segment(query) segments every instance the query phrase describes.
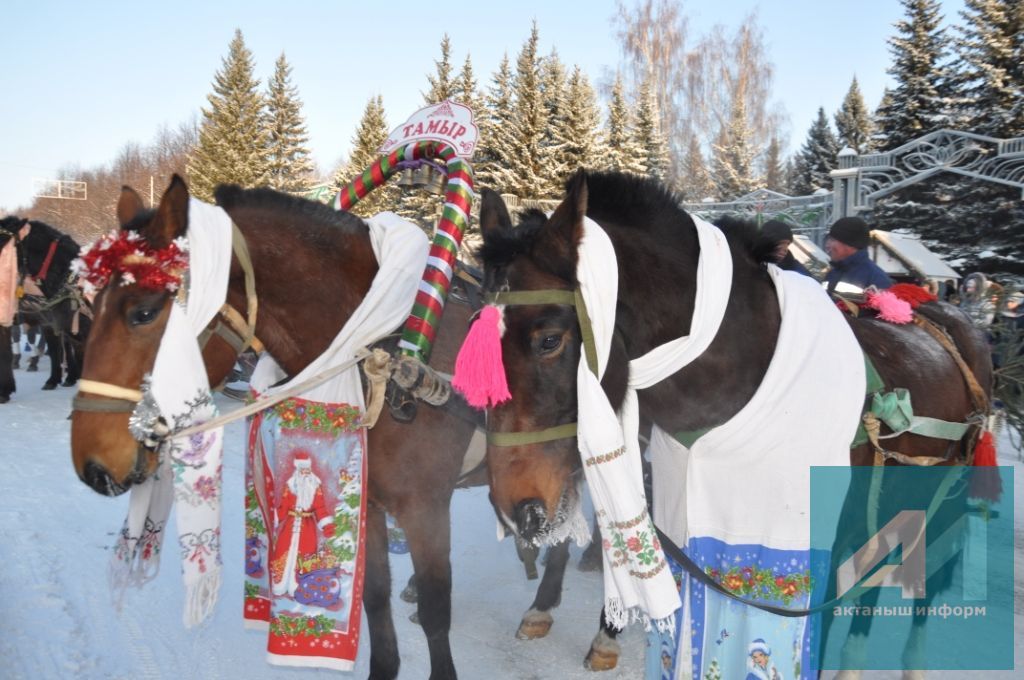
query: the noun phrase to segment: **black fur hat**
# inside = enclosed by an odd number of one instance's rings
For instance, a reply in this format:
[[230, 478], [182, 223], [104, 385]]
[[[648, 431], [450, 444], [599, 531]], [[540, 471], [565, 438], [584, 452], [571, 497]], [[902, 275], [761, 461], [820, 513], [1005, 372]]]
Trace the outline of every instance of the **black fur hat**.
[[835, 222], [830, 229], [828, 236], [840, 242], [859, 250], [867, 247], [870, 243], [870, 229], [865, 221], [858, 217], [843, 217]]
[[793, 235], [789, 225], [779, 220], [770, 220], [762, 225], [761, 232], [763, 238], [774, 242], [789, 241], [793, 241]]

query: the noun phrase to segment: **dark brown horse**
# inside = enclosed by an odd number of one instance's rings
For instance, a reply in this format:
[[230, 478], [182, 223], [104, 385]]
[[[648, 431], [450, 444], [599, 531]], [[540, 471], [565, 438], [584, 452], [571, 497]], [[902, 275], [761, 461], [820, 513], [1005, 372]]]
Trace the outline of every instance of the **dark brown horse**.
[[[51, 364], [51, 374], [42, 389], [53, 390], [59, 385], [73, 386], [79, 378], [84, 347], [91, 323], [89, 317], [81, 312], [83, 303], [69, 277], [72, 261], [79, 255], [79, 246], [70, 236], [43, 222], [10, 216], [0, 220], [0, 246], [4, 245], [11, 234], [20, 233], [27, 225], [28, 233], [17, 241], [19, 280], [30, 279], [43, 295], [27, 295], [19, 301], [18, 321], [38, 328], [43, 335]], [[9, 364], [10, 341], [0, 351], [0, 363]], [[5, 379], [0, 373], [0, 395], [4, 394]]]
[[[368, 436], [369, 464], [365, 591], [363, 596], [371, 642], [370, 678], [396, 678], [399, 658], [390, 605], [391, 581], [389, 570], [385, 511], [394, 515], [407, 534], [418, 592], [418, 616], [428, 641], [433, 679], [456, 677], [449, 644], [451, 575], [449, 505], [475, 425], [442, 409], [421, 406], [413, 423], [401, 424], [386, 410]], [[251, 255], [259, 304], [256, 335], [288, 375], [296, 375], [329, 345], [368, 290], [378, 269], [366, 224], [356, 216], [269, 190], [243, 190], [235, 186], [222, 186], [216, 191], [217, 200], [245, 236]], [[96, 314], [82, 378], [137, 389], [153, 365], [171, 306], [169, 293], [151, 293], [115, 279], [95, 297]], [[72, 460], [80, 479], [100, 493], [119, 494], [155, 471], [156, 457], [132, 438], [128, 428], [128, 414], [75, 411], [72, 417]], [[183, 180], [175, 177], [155, 211], [145, 210], [137, 193], [125, 187], [116, 210], [121, 228], [138, 231], [152, 247], [160, 248], [187, 231], [189, 194]], [[547, 633], [550, 622], [549, 610], [558, 603], [568, 551], [567, 543], [551, 555], [537, 597], [519, 633], [533, 638]], [[472, 312], [467, 304], [449, 303], [434, 346], [431, 366], [449, 374]], [[219, 384], [231, 372], [237, 352], [219, 338], [213, 338], [203, 351], [211, 386]], [[247, 308], [243, 270], [236, 258], [232, 260], [227, 303], [244, 316]]]
[[[585, 215], [595, 221], [610, 237], [618, 262], [618, 295], [611, 353], [601, 385], [613, 406], [621, 406], [627, 387], [628, 362], [662, 344], [691, 333], [699, 249], [695, 223], [669, 191], [653, 181], [623, 174], [579, 173], [569, 181], [565, 198], [551, 216], [528, 210], [515, 228], [499, 196], [484, 191], [480, 219], [484, 240], [485, 292], [558, 290], [573, 291], [578, 287], [576, 268]], [[663, 382], [638, 393], [641, 415], [667, 432], [698, 431], [725, 423], [752, 398], [768, 368], [780, 329], [780, 313], [774, 286], [764, 265], [773, 244], [758, 244], [752, 227], [722, 224], [733, 259], [732, 290], [721, 326], [706, 352]], [[488, 411], [490, 433], [538, 432], [577, 421], [576, 375], [581, 355], [581, 332], [575, 308], [565, 304], [517, 304], [504, 307], [504, 333], [500, 344], [512, 399]], [[575, 502], [581, 464], [575, 436], [550, 441], [487, 447], [492, 501], [498, 514], [518, 535], [531, 539], [551, 533], [566, 513], [558, 511]], [[959, 423], [978, 410], [955, 359], [925, 330], [914, 324], [899, 326], [866, 316], [848, 319], [855, 336], [877, 368], [885, 384], [906, 387], [913, 393], [916, 413]], [[945, 328], [986, 395], [991, 392], [991, 365], [985, 340], [958, 310], [942, 302], [920, 306], [919, 313]], [[969, 459], [972, 437], [954, 443], [905, 433], [887, 442], [887, 448], [917, 457], [934, 456], [951, 464]], [[867, 444], [850, 450], [851, 465], [872, 465], [875, 453]]]

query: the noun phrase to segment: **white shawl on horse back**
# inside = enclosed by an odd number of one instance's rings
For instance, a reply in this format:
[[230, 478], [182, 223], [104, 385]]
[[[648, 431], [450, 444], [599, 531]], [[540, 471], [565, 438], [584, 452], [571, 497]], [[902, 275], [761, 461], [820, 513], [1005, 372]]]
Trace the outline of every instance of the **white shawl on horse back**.
[[[850, 328], [822, 289], [810, 278], [767, 265], [780, 302], [781, 322], [775, 353], [759, 388], [749, 402], [730, 420], [704, 434], [689, 448], [655, 426], [649, 451], [653, 469], [653, 507], [656, 524], [700, 565], [726, 571], [717, 552], [705, 546], [760, 546], [768, 550], [804, 556], [810, 548], [811, 466], [849, 466], [849, 447], [859, 421], [865, 390], [865, 373], [862, 352]], [[713, 654], [727, 654], [726, 645], [710, 644], [726, 620], [732, 634], [744, 640], [764, 634], [763, 619], [748, 615], [747, 608], [731, 606], [727, 599], [684, 577], [684, 590], [689, 591], [677, 638], [687, 642], [677, 646], [676, 678], [690, 677], [699, 653], [701, 666], [694, 672], [701, 677], [710, 667]], [[716, 659], [723, 669], [740, 670], [747, 661], [741, 649], [735, 656]], [[801, 625], [792, 633], [789, 648], [803, 649], [806, 633]], [[701, 616], [690, 611], [694, 597], [704, 599]], [[792, 600], [793, 609], [808, 606], [807, 594]]]

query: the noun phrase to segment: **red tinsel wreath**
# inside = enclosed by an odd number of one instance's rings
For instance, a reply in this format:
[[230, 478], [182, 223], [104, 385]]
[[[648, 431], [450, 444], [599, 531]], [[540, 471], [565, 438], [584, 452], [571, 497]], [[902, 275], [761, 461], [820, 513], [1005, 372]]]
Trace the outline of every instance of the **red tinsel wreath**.
[[188, 247], [186, 239], [177, 239], [162, 249], [153, 249], [138, 232], [122, 231], [111, 231], [83, 250], [73, 266], [80, 277], [80, 284], [86, 294], [94, 293], [106, 286], [117, 274], [121, 277], [120, 285], [136, 285], [146, 290], [174, 292], [180, 287], [183, 275], [188, 265]]

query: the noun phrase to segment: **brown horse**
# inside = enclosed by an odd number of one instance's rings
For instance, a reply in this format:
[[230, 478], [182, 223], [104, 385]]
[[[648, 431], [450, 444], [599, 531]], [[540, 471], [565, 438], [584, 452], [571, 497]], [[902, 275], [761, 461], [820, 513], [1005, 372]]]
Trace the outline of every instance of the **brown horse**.
[[[579, 172], [569, 181], [565, 198], [551, 216], [528, 210], [515, 228], [499, 196], [483, 192], [480, 221], [484, 238], [485, 292], [575, 291], [579, 284], [576, 273], [584, 216], [593, 220], [609, 235], [617, 258], [619, 279], [614, 334], [602, 387], [614, 407], [621, 405], [626, 393], [629, 361], [691, 331], [699, 250], [695, 225], [676, 197], [656, 182], [626, 175]], [[774, 286], [764, 265], [774, 244], [759, 244], [751, 226], [722, 224], [733, 260], [732, 291], [717, 335], [701, 356], [662, 382], [638, 393], [641, 416], [668, 432], [699, 431], [725, 423], [751, 399], [769, 368], [781, 324]], [[577, 422], [576, 376], [581, 354], [581, 326], [571, 304], [526, 301], [505, 306], [501, 346], [511, 400], [488, 411], [488, 433], [538, 432]], [[581, 464], [575, 435], [542, 442], [487, 446], [492, 504], [511, 530], [529, 540], [553, 533], [577, 498]], [[887, 384], [906, 387], [913, 393], [915, 413], [961, 423], [978, 410], [953, 355], [925, 330], [914, 324], [899, 326], [866, 316], [848, 319], [855, 336]], [[945, 328], [986, 395], [991, 391], [991, 365], [986, 341], [957, 309], [940, 302], [921, 305], [919, 313]], [[886, 441], [887, 448], [917, 457], [932, 456], [951, 464], [968, 459], [977, 427], [961, 441], [951, 443], [907, 433]], [[850, 450], [851, 465], [872, 465], [876, 452], [866, 444]]]
[[[363, 596], [371, 640], [370, 678], [390, 679], [398, 676], [399, 658], [390, 605], [391, 579], [389, 569], [385, 512], [391, 513], [405, 530], [414, 567], [419, 620], [427, 636], [433, 679], [456, 677], [449, 644], [451, 578], [449, 505], [475, 425], [444, 410], [423, 406], [412, 423], [402, 425], [386, 410], [368, 436], [369, 464], [365, 591]], [[369, 288], [378, 268], [365, 222], [353, 215], [267, 189], [243, 190], [235, 186], [220, 186], [216, 198], [246, 238], [251, 256], [259, 304], [256, 335], [288, 375], [296, 375], [329, 345]], [[96, 313], [82, 378], [136, 390], [152, 368], [170, 310], [170, 294], [149, 292], [115, 279], [94, 299]], [[131, 437], [128, 427], [129, 414], [75, 410], [72, 417], [72, 458], [78, 477], [98, 492], [115, 496], [144, 479], [156, 469], [156, 456]], [[125, 186], [116, 210], [121, 229], [137, 231], [155, 249], [187, 233], [189, 194], [184, 182], [175, 176], [156, 210], [145, 210], [137, 193]], [[551, 621], [548, 611], [558, 603], [568, 551], [567, 543], [552, 554], [534, 604], [525, 617], [519, 635], [537, 637], [546, 633]], [[449, 303], [434, 346], [432, 366], [449, 374], [472, 311], [467, 304]], [[219, 384], [231, 372], [237, 351], [218, 338], [206, 344], [203, 354], [211, 386]], [[243, 315], [247, 308], [243, 268], [235, 257], [232, 261], [227, 303]], [[84, 391], [80, 399], [96, 398]]]

